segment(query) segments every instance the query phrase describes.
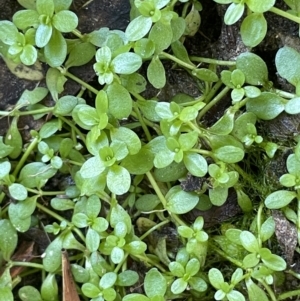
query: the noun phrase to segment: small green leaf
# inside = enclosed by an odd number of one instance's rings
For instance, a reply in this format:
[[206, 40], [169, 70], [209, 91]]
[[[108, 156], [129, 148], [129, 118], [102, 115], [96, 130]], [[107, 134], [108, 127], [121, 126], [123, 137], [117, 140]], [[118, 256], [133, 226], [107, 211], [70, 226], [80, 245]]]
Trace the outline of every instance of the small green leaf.
[[149, 31], [152, 25], [152, 22], [151, 17], [147, 17], [140, 15], [129, 23], [125, 31], [125, 34], [128, 40], [131, 41], [137, 41], [144, 37]]
[[296, 97], [291, 99], [286, 103], [285, 108], [285, 112], [287, 112], [289, 114], [299, 114], [300, 112], [300, 97]]
[[292, 191], [279, 190], [272, 193], [265, 199], [265, 204], [267, 208], [272, 209], [278, 209], [282, 208], [286, 206], [297, 196], [296, 192]]
[[240, 239], [243, 246], [247, 251], [252, 252], [258, 252], [259, 250], [259, 246], [258, 242], [256, 238], [251, 232], [247, 231], [242, 231], [240, 235]]
[[84, 42], [79, 44], [72, 48], [72, 49], [65, 64], [65, 67], [68, 68], [76, 66], [81, 66], [86, 64], [91, 61], [94, 56], [96, 51], [94, 45], [88, 42]]
[[256, 13], [262, 13], [267, 11], [274, 6], [276, 0], [267, 0], [263, 1], [257, 0], [247, 0], [246, 2], [251, 11], [255, 12]]
[[51, 136], [59, 130], [61, 129], [61, 123], [60, 119], [53, 119], [49, 121], [42, 126], [39, 133], [40, 137], [44, 139], [45, 138], [47, 138]]
[[241, 161], [244, 157], [244, 152], [241, 148], [230, 145], [226, 146], [224, 146], [214, 150], [214, 153], [216, 157], [226, 163], [235, 163]]
[[156, 268], [153, 268], [146, 274], [144, 282], [144, 287], [146, 294], [149, 298], [153, 298], [155, 296], [159, 295], [164, 296], [166, 292], [167, 286], [167, 284], [166, 280], [162, 275]]
[[135, 271], [130, 270], [126, 270], [118, 274], [118, 277], [116, 283], [117, 286], [131, 286], [135, 284], [139, 279], [139, 276], [137, 272]]
[[231, 3], [229, 7], [227, 9], [224, 17], [224, 21], [226, 25], [231, 25], [238, 21], [242, 16], [244, 11], [244, 4], [242, 3]]
[[23, 145], [22, 138], [22, 137], [19, 130], [18, 129], [18, 117], [14, 117], [8, 130], [5, 137], [5, 144], [10, 146], [13, 147], [13, 150], [9, 155], [10, 158], [15, 159], [21, 154]]
[[41, 288], [41, 295], [43, 300], [52, 301], [56, 301], [58, 298], [58, 286], [56, 280], [56, 275], [51, 273], [49, 273], [43, 282]]
[[[267, 83], [268, 81], [268, 72], [266, 63], [258, 56], [256, 54], [248, 52], [245, 52], [241, 54], [237, 57], [236, 64], [237, 69], [239, 69], [243, 72], [245, 76], [246, 82], [247, 83], [251, 85], [263, 85]], [[251, 68], [248, 67], [251, 66]]]
[[138, 70], [141, 66], [142, 64], [142, 60], [140, 56], [136, 54], [131, 52], [126, 52], [128, 53], [123, 53], [118, 55], [112, 60], [111, 65], [115, 73], [124, 74], [131, 74]]
[[67, 55], [67, 45], [66, 41], [60, 32], [55, 29], [53, 29], [52, 35], [50, 40], [48, 44], [44, 47], [44, 55], [47, 63], [52, 67], [58, 67], [62, 65]]
[[275, 231], [275, 222], [272, 216], [269, 217], [269, 218], [265, 220], [263, 224], [262, 223], [260, 231], [260, 235], [262, 242], [263, 242], [271, 238]]
[[124, 167], [116, 165], [115, 165], [111, 167], [110, 168], [107, 175], [107, 185], [111, 192], [112, 192], [118, 195], [121, 195], [125, 193], [129, 190], [131, 182], [131, 180], [129, 172]]
[[10, 221], [7, 219], [3, 219], [1, 220], [0, 221], [0, 226], [2, 233], [0, 236], [0, 249], [2, 253], [2, 255], [5, 261], [10, 261], [13, 253], [14, 252], [17, 245], [18, 239], [17, 233], [15, 229], [12, 225]]
[[78, 20], [77, 15], [73, 12], [67, 10], [63, 10], [58, 12], [53, 16], [52, 21], [53, 26], [59, 31], [65, 33], [70, 32], [76, 28], [78, 24]]
[[144, 295], [136, 293], [131, 293], [133, 294], [127, 294], [127, 295], [123, 297], [122, 301], [149, 301], [149, 298]]
[[163, 65], [158, 57], [159, 56], [154, 56], [151, 61], [147, 69], [147, 77], [149, 81], [156, 89], [160, 89], [164, 87], [166, 83], [166, 81], [165, 70]]
[[224, 187], [221, 187], [219, 186], [212, 189], [209, 189], [209, 197], [212, 204], [216, 206], [221, 206], [226, 202], [228, 195], [228, 188]]
[[94, 252], [98, 250], [100, 243], [100, 237], [98, 233], [94, 230], [90, 228], [89, 228], [86, 234], [86, 245], [87, 249], [91, 252]]
[[173, 35], [172, 30], [169, 24], [166, 24], [160, 21], [157, 21], [153, 26], [149, 34], [149, 39], [153, 41], [155, 45], [155, 54], [159, 54], [164, 50], [169, 47], [172, 41]]
[[15, 300], [12, 292], [10, 288], [8, 287], [1, 287], [0, 290], [0, 301], [13, 301]]
[[[26, 285], [27, 286], [23, 286], [19, 289], [18, 294], [19, 296], [22, 301], [43, 301], [40, 294], [39, 290], [38, 290], [32, 286]], [[8, 298], [7, 300], [9, 300]]]
[[12, 198], [16, 199], [17, 200], [22, 201], [26, 199], [28, 195], [27, 190], [22, 184], [14, 183], [7, 188], [9, 188], [9, 192]]
[[51, 38], [53, 30], [52, 26], [48, 24], [40, 24], [37, 29], [35, 37], [35, 42], [37, 47], [42, 48], [46, 46], [49, 42]]
[[183, 214], [190, 211], [191, 210], [197, 205], [199, 199], [197, 195], [194, 193], [186, 192], [182, 190], [180, 186], [173, 186], [168, 192], [166, 195], [167, 204], [166, 208], [171, 212], [177, 214]]
[[258, 45], [264, 38], [266, 36], [267, 30], [267, 22], [263, 14], [261, 13], [253, 13], [249, 15], [243, 20], [243, 21], [241, 25], [241, 30], [240, 28], [242, 40], [245, 45], [249, 47], [254, 47]]
[[180, 294], [185, 291], [185, 290], [187, 287], [188, 283], [182, 278], [179, 278], [177, 279], [172, 283], [171, 288], [171, 292], [176, 295]]
[[130, 114], [132, 110], [132, 101], [131, 97], [129, 93], [122, 85], [115, 83], [114, 83], [110, 85], [109, 86], [107, 90], [107, 94], [109, 105], [109, 111], [114, 117], [118, 119], [127, 118]]
[[185, 154], [183, 160], [186, 167], [191, 174], [198, 177], [203, 177], [207, 172], [208, 167], [207, 166], [207, 162], [204, 157], [199, 154], [191, 152], [187, 152], [187, 154]]
[[262, 92], [261, 95], [255, 98], [252, 98], [247, 102], [246, 107], [248, 112], [252, 112], [259, 118], [265, 120], [269, 120], [273, 119], [278, 116], [281, 112], [283, 112], [285, 108], [285, 104], [284, 99], [283, 99], [279, 96], [273, 93], [267, 92]]
[[246, 282], [247, 291], [248, 291], [249, 300], [252, 301], [256, 301], [258, 300], [263, 301], [267, 301], [269, 300], [267, 296], [266, 295], [265, 291], [256, 284], [253, 282], [251, 278], [247, 278], [245, 282]]
[[43, 263], [44, 269], [48, 272], [53, 273], [60, 267], [61, 263], [61, 250], [63, 246], [63, 242], [61, 238], [62, 237], [57, 237], [55, 240], [50, 243], [46, 249], [45, 253], [43, 255]]
[[217, 289], [221, 289], [222, 284], [224, 283], [224, 279], [222, 274], [219, 270], [215, 268], [211, 268], [208, 273], [209, 280], [212, 286]]

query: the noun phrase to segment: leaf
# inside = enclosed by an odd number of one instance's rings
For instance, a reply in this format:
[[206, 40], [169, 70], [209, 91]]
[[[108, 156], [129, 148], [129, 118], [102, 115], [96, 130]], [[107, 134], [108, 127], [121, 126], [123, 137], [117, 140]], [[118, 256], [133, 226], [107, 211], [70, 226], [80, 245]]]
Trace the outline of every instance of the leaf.
[[89, 159], [83, 164], [80, 170], [80, 173], [83, 178], [90, 178], [99, 176], [105, 169], [105, 167], [99, 157], [100, 156], [96, 156]]
[[13, 183], [8, 187], [11, 197], [17, 200], [22, 201], [26, 199], [28, 195], [26, 188], [21, 184], [15, 183]]
[[209, 197], [212, 204], [216, 206], [221, 206], [226, 202], [228, 195], [228, 188], [217, 186], [219, 187], [212, 188], [214, 189], [209, 189]]
[[263, 85], [267, 83], [268, 81], [268, 72], [266, 64], [260, 57], [253, 53], [247, 52], [241, 54], [237, 57], [236, 64], [237, 69], [239, 69], [244, 73], [246, 82], [251, 85]]
[[131, 286], [135, 284], [138, 281], [139, 277], [138, 273], [135, 271], [129, 270], [125, 270], [117, 275], [116, 285], [119, 286]]
[[89, 228], [86, 234], [86, 245], [87, 249], [91, 252], [97, 251], [99, 247], [100, 243], [100, 237], [98, 233], [94, 230], [90, 228]]
[[109, 103], [109, 111], [114, 117], [118, 119], [127, 118], [130, 114], [132, 110], [132, 100], [130, 95], [128, 91], [121, 85], [117, 83], [110, 84], [107, 90], [107, 95]]
[[291, 99], [286, 103], [285, 108], [285, 112], [289, 114], [299, 114], [300, 112], [300, 97], [295, 97]]
[[171, 288], [171, 292], [176, 295], [181, 294], [187, 287], [188, 283], [182, 278], [179, 278], [177, 279], [172, 283]]
[[121, 195], [125, 193], [129, 190], [131, 182], [131, 180], [129, 172], [124, 167], [116, 165], [115, 165], [111, 167], [110, 166], [107, 176], [107, 185], [111, 192], [117, 194], [117, 195]]
[[53, 26], [59, 31], [65, 33], [70, 32], [76, 28], [78, 24], [78, 20], [77, 16], [74, 12], [66, 10], [63, 10], [58, 12], [53, 16], [52, 21]]
[[245, 45], [249, 47], [254, 47], [258, 45], [264, 38], [266, 36], [267, 30], [267, 22], [263, 14], [261, 13], [253, 13], [249, 15], [242, 21], [241, 28], [240, 28], [242, 40]]
[[224, 279], [222, 274], [219, 270], [215, 268], [211, 268], [208, 273], [208, 277], [210, 282], [213, 287], [217, 289], [221, 289], [222, 284], [224, 283]]
[[131, 74], [138, 70], [141, 66], [142, 64], [142, 60], [140, 56], [136, 54], [131, 52], [126, 52], [128, 53], [122, 53], [118, 55], [112, 60], [111, 65], [112, 68], [115, 73], [124, 74]]
[[30, 91], [25, 89], [20, 98], [17, 102], [17, 105], [20, 106], [26, 106], [31, 104], [32, 105], [37, 103], [44, 99], [47, 95], [49, 90], [43, 87], [38, 87], [33, 90]]
[[18, 31], [14, 23], [11, 22], [6, 20], [2, 20], [4, 21], [0, 21], [0, 40], [2, 40], [4, 44], [10, 45], [14, 44], [18, 36]]
[[136, 293], [131, 293], [133, 294], [127, 294], [127, 295], [123, 297], [122, 301], [149, 301], [149, 298], [144, 295]]
[[37, 289], [32, 286], [26, 285], [27, 286], [23, 286], [19, 289], [18, 294], [21, 300], [24, 301], [43, 301], [41, 297], [40, 293]]
[[215, 134], [222, 135], [228, 135], [233, 130], [234, 124], [234, 119], [235, 113], [229, 110], [210, 128], [209, 129], [210, 132]]
[[269, 92], [262, 92], [261, 95], [255, 98], [252, 98], [247, 102], [246, 107], [248, 112], [252, 112], [259, 118], [265, 120], [269, 120], [273, 119], [279, 115], [280, 113], [284, 111], [285, 106], [284, 99], [277, 95], [273, 93]]
[[286, 269], [287, 265], [284, 259], [278, 255], [272, 254], [270, 250], [266, 248], [262, 248], [260, 251], [260, 253], [263, 263], [270, 269], [274, 271], [282, 271]]
[[74, 96], [68, 95], [66, 95], [57, 100], [56, 104], [54, 108], [53, 113], [56, 115], [60, 115], [65, 116], [71, 114], [73, 110], [78, 103], [78, 98]]
[[253, 282], [251, 278], [249, 278], [245, 281], [247, 289], [249, 298], [250, 301], [256, 301], [258, 300], [263, 301], [267, 301], [269, 300], [265, 293], [263, 289], [261, 289], [258, 285]]
[[[13, 301], [15, 300], [12, 292], [10, 288], [8, 287], [1, 287], [0, 290], [0, 301]], [[34, 301], [33, 299], [32, 301]]]
[[[4, 162], [0, 162], [0, 179], [2, 179], [6, 177], [9, 173], [11, 169], [11, 163], [8, 161], [2, 161]], [[0, 143], [1, 141], [1, 136], [0, 138]]]
[[160, 89], [164, 87], [166, 83], [165, 69], [158, 56], [154, 56], [148, 66], [147, 71], [147, 77], [149, 81], [156, 89]]
[[207, 166], [207, 162], [204, 157], [199, 154], [190, 152], [187, 152], [187, 154], [185, 154], [183, 160], [186, 167], [191, 174], [198, 177], [203, 177], [207, 172], [208, 167]]
[[166, 280], [162, 275], [156, 268], [153, 268], [147, 272], [145, 278], [144, 283], [144, 287], [146, 295], [150, 298], [152, 298], [155, 296], [159, 295], [164, 296], [166, 292], [167, 286], [167, 284]]
[[208, 82], [216, 82], [218, 81], [218, 77], [216, 73], [208, 69], [204, 68], [199, 68], [201, 69], [196, 69], [192, 71], [192, 74], [201, 80]]
[[151, 17], [146, 17], [141, 15], [131, 21], [128, 25], [125, 31], [126, 38], [130, 41], [137, 41], [144, 37], [149, 31], [152, 25], [152, 22]]
[[16, 12], [13, 16], [13, 22], [19, 29], [24, 30], [32, 26], [37, 27], [39, 24], [39, 15], [36, 10], [29, 9], [31, 10], [20, 10]]
[[0, 236], [0, 249], [3, 257], [5, 261], [10, 261], [13, 253], [14, 252], [17, 245], [18, 239], [17, 233], [15, 229], [12, 225], [10, 221], [7, 219], [4, 219], [0, 220], [0, 227], [2, 232]]
[[35, 42], [37, 47], [42, 48], [46, 46], [49, 42], [51, 38], [53, 30], [52, 26], [48, 24], [40, 24], [37, 29], [35, 37]]
[[23, 50], [20, 56], [21, 61], [24, 65], [31, 66], [29, 65], [34, 65], [37, 60], [38, 55], [37, 51], [35, 47], [29, 44], [28, 44], [23, 47]]
[[58, 300], [58, 286], [56, 280], [56, 275], [50, 272], [44, 280], [41, 287], [41, 295], [43, 300], [52, 301], [54, 301]]
[[265, 200], [265, 204], [267, 208], [272, 209], [278, 209], [282, 208], [286, 206], [297, 196], [296, 192], [292, 191], [279, 190], [270, 194]]
[[269, 217], [269, 218], [265, 220], [263, 224], [262, 223], [260, 231], [260, 235], [262, 242], [263, 242], [271, 238], [275, 231], [275, 222], [272, 216]]
[[221, 160], [226, 163], [235, 163], [241, 161], [244, 157], [244, 152], [241, 148], [230, 145], [226, 146], [224, 146], [214, 150], [214, 155], [220, 160]]
[[9, 146], [13, 147], [13, 148], [12, 152], [9, 153], [9, 157], [12, 159], [16, 159], [21, 154], [23, 145], [22, 137], [18, 129], [18, 117], [14, 117], [6, 134], [5, 139], [5, 144]]
[[184, 34], [188, 36], [193, 36], [198, 32], [201, 22], [201, 18], [198, 10], [194, 8], [194, 5], [193, 7], [190, 12], [189, 12], [185, 18], [186, 26]]
[[180, 186], [173, 186], [168, 192], [165, 197], [167, 201], [167, 203], [166, 208], [171, 212], [177, 214], [183, 214], [188, 212], [192, 210], [197, 204], [199, 199], [197, 195], [194, 193], [186, 192], [182, 190]]
[[153, 26], [149, 34], [149, 39], [153, 41], [155, 45], [155, 54], [159, 54], [164, 50], [169, 47], [172, 41], [173, 35], [172, 30], [169, 24], [166, 24], [160, 21], [157, 21]]
[[118, 128], [113, 128], [110, 132], [111, 137], [112, 141], [116, 140], [121, 141], [125, 143], [129, 151], [129, 154], [134, 155], [138, 153], [140, 151], [141, 147], [141, 142], [139, 138], [136, 133], [129, 129], [125, 127], [120, 127]]
[[43, 255], [43, 263], [44, 269], [48, 272], [53, 273], [60, 267], [61, 263], [61, 251], [63, 244], [61, 237], [57, 237], [50, 243], [46, 249], [44, 254]]
[[96, 52], [95, 47], [94, 45], [88, 42], [84, 42], [78, 44], [74, 47], [72, 49], [65, 64], [65, 66], [67, 69], [71, 67], [84, 65], [91, 61], [94, 56]]
[[231, 3], [227, 9], [225, 14], [224, 17], [224, 21], [226, 25], [231, 25], [235, 23], [242, 17], [244, 10], [244, 4], [242, 3], [237, 3], [239, 4], [233, 3]]
[[246, 2], [251, 11], [255, 12], [256, 13], [262, 13], [267, 11], [274, 6], [276, 0], [266, 0], [262, 1], [258, 0], [247, 0]]
[[240, 235], [240, 239], [243, 246], [247, 251], [254, 253], [259, 251], [259, 246], [258, 241], [254, 235], [251, 232], [247, 231], [242, 231]]
[[66, 41], [60, 32], [55, 29], [53, 29], [52, 35], [50, 40], [48, 44], [44, 47], [44, 55], [47, 63], [52, 67], [58, 67], [62, 65], [67, 55], [67, 45]]
[[40, 130], [39, 134], [42, 139], [47, 138], [51, 136], [59, 130], [61, 129], [61, 123], [60, 119], [56, 118], [58, 119], [53, 119], [44, 124], [43, 125]]

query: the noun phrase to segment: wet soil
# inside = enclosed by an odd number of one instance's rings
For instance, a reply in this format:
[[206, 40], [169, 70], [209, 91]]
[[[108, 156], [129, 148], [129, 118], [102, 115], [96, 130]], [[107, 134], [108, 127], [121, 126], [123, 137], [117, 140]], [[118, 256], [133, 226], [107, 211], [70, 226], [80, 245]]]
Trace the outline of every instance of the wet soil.
[[[187, 38], [185, 44], [190, 54], [204, 57], [227, 60], [234, 60], [239, 54], [248, 50], [243, 44], [239, 32], [240, 22], [232, 26], [227, 26], [222, 22], [226, 8], [217, 4], [211, 0], [201, 0], [205, 14], [201, 15], [202, 19], [200, 28], [194, 37]], [[71, 8], [78, 16], [80, 21], [78, 29], [84, 34], [103, 27], [124, 30], [129, 22], [129, 14], [130, 8], [129, 1], [119, 0], [110, 1], [102, 0], [95, 0], [86, 2], [86, 0], [74, 0]], [[277, 88], [293, 92], [292, 87], [276, 73], [274, 61], [277, 50], [284, 45], [290, 45], [300, 49], [297, 24], [279, 17], [271, 13], [265, 13], [268, 23], [268, 34], [262, 43], [252, 51], [262, 57], [267, 63], [270, 79]], [[198, 83], [184, 70], [178, 69], [171, 64], [166, 64], [167, 82], [166, 87], [159, 91], [149, 87], [146, 96], [150, 98], [155, 97], [161, 100], [168, 101], [178, 93], [184, 93], [196, 98], [200, 95]], [[17, 102], [24, 89], [32, 90], [35, 86], [45, 86], [44, 78], [33, 81], [16, 77], [11, 73], [2, 59], [0, 59], [0, 110], [6, 110]], [[213, 227], [241, 213], [237, 204], [236, 195], [231, 193], [225, 205], [205, 212], [194, 210], [186, 218], [190, 223], [199, 215], [204, 215], [207, 227]], [[264, 134], [277, 140], [282, 138], [277, 135], [284, 132], [288, 139], [299, 132], [299, 116], [290, 117], [284, 114], [274, 120], [263, 125]], [[0, 20], [11, 20], [13, 13], [20, 9], [17, 1], [0, 0]], [[91, 62], [85, 66], [70, 69], [70, 71], [88, 83], [95, 83], [95, 76]], [[208, 124], [214, 123], [218, 117], [223, 115], [224, 110], [231, 104], [228, 96], [228, 102], [224, 101], [212, 108], [207, 120]], [[22, 236], [25, 240], [42, 241], [38, 246], [37, 254], [41, 254], [49, 241], [43, 235], [43, 240], [40, 240], [41, 233], [31, 233]], [[42, 121], [38, 122], [29, 117], [20, 119], [19, 127], [26, 130], [37, 129], [42, 125]], [[64, 94], [76, 95], [82, 87], [78, 84], [70, 80], [66, 83]], [[5, 135], [9, 124], [8, 119], [2, 118], [0, 122], [0, 135]], [[276, 2], [277, 7], [286, 9], [285, 3], [281, 0]], [[42, 64], [40, 72], [44, 77], [48, 68]], [[280, 164], [276, 161], [272, 166], [276, 167]], [[280, 131], [280, 124], [284, 127], [284, 131]], [[287, 157], [283, 154], [281, 162]], [[275, 175], [279, 178], [281, 171]]]

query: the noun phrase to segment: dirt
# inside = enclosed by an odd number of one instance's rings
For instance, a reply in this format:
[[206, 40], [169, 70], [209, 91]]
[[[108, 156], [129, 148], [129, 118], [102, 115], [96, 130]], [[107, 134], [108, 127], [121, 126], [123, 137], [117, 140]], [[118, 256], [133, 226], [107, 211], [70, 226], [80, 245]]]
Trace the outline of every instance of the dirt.
[[[226, 8], [217, 4], [211, 0], [201, 0], [205, 14], [203, 14], [200, 28], [196, 35], [186, 40], [185, 44], [190, 54], [198, 56], [226, 60], [234, 60], [239, 54], [248, 50], [243, 44], [239, 32], [240, 22], [232, 26], [227, 26], [222, 22]], [[91, 0], [85, 6], [86, 0], [75, 0], [71, 8], [78, 16], [80, 21], [78, 29], [85, 33], [104, 27], [124, 30], [129, 22], [129, 14], [130, 8], [129, 1], [119, 0], [110, 1], [100, 0]], [[278, 17], [271, 13], [265, 13], [268, 23], [268, 34], [262, 43], [252, 51], [260, 56], [266, 61], [269, 71], [269, 77], [277, 88], [291, 91], [292, 87], [276, 73], [274, 61], [277, 50], [285, 44], [300, 48], [297, 26], [293, 22], [282, 18], [278, 24]], [[178, 93], [184, 93], [196, 98], [200, 95], [197, 82], [184, 70], [179, 70], [170, 63], [165, 66], [167, 71], [167, 86], [161, 90], [149, 89], [145, 95], [149, 98], [156, 97], [160, 100], [168, 101]], [[10, 72], [3, 60], [0, 59], [0, 110], [6, 110], [17, 102], [24, 89], [32, 90], [35, 86], [45, 86], [45, 79], [35, 81], [20, 79]], [[216, 208], [203, 212], [195, 209], [185, 218], [191, 223], [199, 214], [204, 216], [206, 223], [206, 227], [212, 227], [239, 214], [240, 210], [237, 204], [236, 195], [232, 192], [224, 206]], [[20, 8], [17, 1], [0, 0], [0, 20], [11, 20], [12, 15]], [[95, 83], [95, 75], [92, 67], [93, 61], [85, 66], [70, 69], [70, 71], [88, 83]], [[288, 116], [284, 116], [284, 126], [287, 126], [288, 136], [292, 137], [294, 132], [298, 133], [299, 116], [293, 117], [287, 121]], [[215, 121], [217, 116], [221, 116], [226, 108], [230, 103], [230, 97], [227, 102], [223, 102], [212, 108], [211, 113], [207, 115], [211, 122]], [[27, 130], [40, 128], [41, 124], [28, 117], [20, 120], [19, 126]], [[78, 84], [70, 80], [66, 83], [64, 94], [76, 95], [82, 87]], [[279, 118], [270, 122], [265, 128], [272, 135], [280, 122]], [[0, 122], [0, 135], [4, 135], [9, 124], [8, 119], [2, 118]], [[276, 7], [287, 9], [283, 1], [276, 1]], [[47, 70], [46, 66], [42, 65], [42, 72], [44, 76]]]

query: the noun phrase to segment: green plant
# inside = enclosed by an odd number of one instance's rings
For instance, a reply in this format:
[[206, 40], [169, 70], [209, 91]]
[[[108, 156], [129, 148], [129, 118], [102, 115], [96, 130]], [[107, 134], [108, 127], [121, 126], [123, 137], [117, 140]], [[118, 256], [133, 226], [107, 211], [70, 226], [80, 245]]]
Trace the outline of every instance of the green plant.
[[[16, 13], [10, 21], [0, 21], [1, 54], [6, 60], [31, 65], [38, 60], [48, 63], [46, 78], [47, 88], [37, 87], [31, 91], [25, 90], [13, 108], [0, 112], [1, 117], [7, 117], [10, 125], [5, 137], [0, 137], [0, 252], [3, 269], [0, 279], [0, 301], [11, 301], [18, 295], [21, 300], [59, 300], [60, 293], [57, 275], [61, 275], [61, 249], [71, 252], [72, 271], [81, 299], [94, 301], [179, 300], [242, 300], [284, 300], [300, 294], [298, 289], [290, 290], [276, 280], [288, 273], [296, 279], [300, 277], [279, 255], [275, 234], [276, 223], [269, 209], [280, 209], [300, 233], [299, 180], [299, 137], [294, 137], [286, 145], [264, 136], [259, 127], [261, 121], [275, 119], [280, 113], [295, 114], [300, 112], [298, 67], [300, 63], [300, 55], [294, 48], [284, 47], [276, 53], [276, 66], [279, 74], [295, 87], [295, 93], [275, 89], [269, 79], [267, 64], [258, 55], [248, 52], [240, 54], [233, 62], [190, 56], [184, 44], [185, 39], [196, 32], [200, 23], [201, 4], [194, 0], [132, 1], [131, 20], [124, 32], [103, 28], [82, 35], [77, 29], [77, 16], [68, 10], [72, 1], [24, 1], [19, 1], [26, 9]], [[165, 60], [183, 69], [199, 88], [199, 97], [180, 94], [169, 100], [147, 99], [143, 96], [148, 83], [158, 90], [166, 85]], [[43, 230], [53, 235], [45, 251], [36, 262], [23, 262], [14, 258], [22, 233], [41, 226], [37, 218], [40, 211], [48, 218]], [[231, 220], [226, 224], [206, 229], [204, 218], [200, 215], [190, 224], [184, 218], [184, 214], [200, 209], [224, 205], [233, 191], [243, 214], [242, 221]], [[273, 6], [275, 1], [249, 1], [214, 1], [223, 4], [230, 4], [225, 16], [225, 23], [233, 24], [240, 18], [246, 4], [251, 12], [242, 24], [241, 33], [249, 22], [261, 27], [266, 11], [279, 12]], [[264, 182], [263, 160], [272, 160], [279, 149], [291, 149], [286, 164], [288, 173], [281, 175], [280, 182], [284, 188], [274, 191]], [[99, 90], [71, 73], [70, 68], [90, 62], [94, 58], [93, 68], [101, 86]], [[25, 114], [43, 122], [40, 130], [30, 130], [31, 139], [25, 140], [18, 127], [18, 122]], [[231, 101], [221, 117], [208, 126], [204, 119], [213, 107], [230, 93]], [[74, 80], [91, 93], [61, 96], [66, 80]], [[41, 286], [16, 286], [27, 273], [35, 273], [41, 280]], [[182, 181], [191, 177], [200, 181], [194, 189], [185, 189]], [[10, 270], [18, 265], [27, 269], [19, 275], [11, 278]], [[247, 32], [252, 47], [264, 37]], [[175, 231], [175, 246], [169, 244], [165, 230]], [[59, 187], [51, 188], [51, 181], [58, 177], [66, 179]], [[47, 97], [52, 97], [53, 106], [47, 105], [42, 101]], [[76, 38], [64, 39], [65, 32], [72, 32]], [[138, 281], [144, 282], [143, 290], [137, 293]], [[297, 10], [294, 2], [289, 1], [290, 8]], [[140, 73], [140, 66], [145, 66], [146, 73]], [[145, 269], [145, 276], [138, 272]]]

